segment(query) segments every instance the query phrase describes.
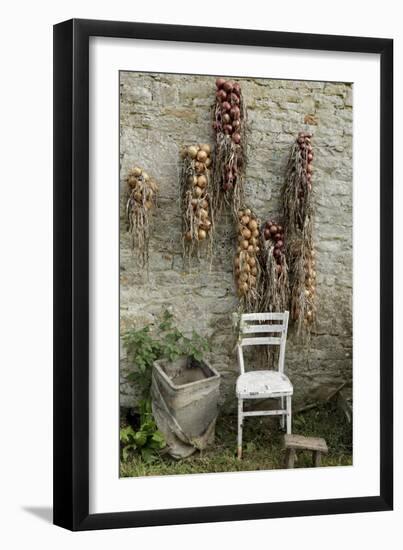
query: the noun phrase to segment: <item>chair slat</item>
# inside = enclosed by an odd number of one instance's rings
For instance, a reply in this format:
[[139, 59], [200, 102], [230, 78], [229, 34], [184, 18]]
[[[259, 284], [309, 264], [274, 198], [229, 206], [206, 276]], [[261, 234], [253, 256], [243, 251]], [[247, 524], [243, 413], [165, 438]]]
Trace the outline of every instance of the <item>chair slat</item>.
[[244, 417], [261, 416], [266, 416], [279, 415], [286, 414], [286, 409], [280, 409], [278, 410], [269, 410], [265, 411], [261, 410], [255, 411], [244, 411], [243, 414]]
[[271, 312], [268, 312], [264, 313], [252, 313], [242, 314], [241, 316], [241, 320], [257, 320], [255, 321], [262, 320], [284, 320], [285, 316], [285, 313]]
[[263, 324], [265, 325], [257, 324], [241, 324], [241, 333], [265, 333], [284, 332], [284, 324]]
[[240, 343], [242, 347], [246, 346], [261, 345], [280, 345], [282, 341], [280, 337], [252, 337], [248, 338], [242, 338], [241, 342]]

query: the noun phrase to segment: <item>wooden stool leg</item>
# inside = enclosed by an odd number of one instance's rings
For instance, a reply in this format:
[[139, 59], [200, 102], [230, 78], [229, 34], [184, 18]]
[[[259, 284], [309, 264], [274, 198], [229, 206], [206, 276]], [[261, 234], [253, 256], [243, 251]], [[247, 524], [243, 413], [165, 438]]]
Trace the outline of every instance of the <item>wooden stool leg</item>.
[[315, 467], [320, 467], [321, 465], [321, 452], [319, 451], [314, 451], [313, 456], [313, 462]]
[[285, 466], [287, 469], [292, 468], [294, 468], [294, 464], [296, 453], [295, 449], [287, 449], [286, 451]]

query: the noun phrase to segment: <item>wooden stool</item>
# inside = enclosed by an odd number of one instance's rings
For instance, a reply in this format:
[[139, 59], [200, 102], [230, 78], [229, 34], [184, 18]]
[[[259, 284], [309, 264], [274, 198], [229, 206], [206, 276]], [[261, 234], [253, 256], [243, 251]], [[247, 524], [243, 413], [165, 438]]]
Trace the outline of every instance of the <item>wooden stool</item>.
[[318, 468], [321, 464], [321, 457], [322, 453], [327, 454], [328, 450], [326, 442], [323, 438], [309, 437], [291, 434], [286, 434], [284, 437], [284, 446], [286, 450], [285, 464], [285, 468], [293, 468], [297, 450], [305, 450], [312, 451], [313, 461], [313, 465]]

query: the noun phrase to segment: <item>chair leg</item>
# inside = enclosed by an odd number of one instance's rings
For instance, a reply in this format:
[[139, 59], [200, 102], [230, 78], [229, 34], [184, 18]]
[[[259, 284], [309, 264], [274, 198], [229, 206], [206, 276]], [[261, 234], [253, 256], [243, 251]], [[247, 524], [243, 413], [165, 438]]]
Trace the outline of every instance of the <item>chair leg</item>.
[[[285, 414], [282, 414], [280, 417], [280, 427], [283, 431], [285, 427]], [[285, 405], [284, 398], [285, 397], [281, 397], [280, 400], [280, 406], [281, 410], [284, 410]]]
[[242, 441], [243, 419], [243, 401], [242, 399], [238, 399], [238, 429], [237, 450], [237, 456], [238, 460], [242, 460]]
[[287, 434], [291, 434], [292, 424], [292, 420], [291, 415], [292, 417], [291, 400], [291, 396], [287, 396], [286, 399], [286, 414]]

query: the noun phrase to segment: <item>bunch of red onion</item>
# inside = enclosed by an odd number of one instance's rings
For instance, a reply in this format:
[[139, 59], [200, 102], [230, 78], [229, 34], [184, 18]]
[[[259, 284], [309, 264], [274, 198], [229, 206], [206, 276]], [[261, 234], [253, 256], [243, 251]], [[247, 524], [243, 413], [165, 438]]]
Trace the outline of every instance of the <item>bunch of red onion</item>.
[[273, 251], [273, 255], [276, 261], [277, 265], [276, 269], [278, 274], [282, 273], [282, 268], [284, 261], [285, 256], [284, 235], [284, 230], [283, 226], [279, 224], [275, 221], [266, 221], [263, 231], [263, 236], [266, 242], [270, 240], [274, 244]]
[[[301, 158], [302, 158], [304, 171], [305, 181], [306, 187], [308, 191], [312, 191], [312, 184], [313, 162], [314, 155], [313, 150], [311, 143], [312, 134], [303, 132], [299, 132], [297, 140], [299, 146]], [[302, 195], [304, 191], [302, 188], [299, 193]]]
[[[243, 108], [241, 88], [240, 84], [223, 78], [216, 79], [216, 102], [215, 115], [213, 127], [217, 135], [217, 143], [222, 145], [223, 141], [228, 145], [232, 145], [232, 151], [229, 156], [225, 150], [224, 156], [226, 161], [223, 173], [220, 174], [222, 187], [223, 191], [231, 191], [235, 186], [243, 165], [242, 148], [242, 138]], [[218, 146], [218, 153], [220, 149]]]

